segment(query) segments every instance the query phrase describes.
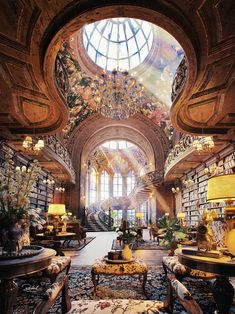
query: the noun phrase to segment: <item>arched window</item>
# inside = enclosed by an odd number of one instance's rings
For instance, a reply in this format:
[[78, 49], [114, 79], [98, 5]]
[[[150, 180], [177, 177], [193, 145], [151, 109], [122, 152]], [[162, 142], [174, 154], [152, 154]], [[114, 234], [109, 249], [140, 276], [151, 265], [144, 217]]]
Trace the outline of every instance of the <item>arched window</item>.
[[95, 169], [93, 167], [90, 172], [90, 179], [89, 177], [90, 181], [89, 196], [89, 205], [94, 203], [96, 202], [97, 188], [97, 174]]
[[106, 171], [102, 171], [101, 176], [101, 200], [104, 200], [109, 198], [109, 176], [107, 172]]
[[135, 185], [135, 175], [133, 171], [130, 171], [127, 176], [127, 195], [129, 195], [132, 191]]
[[113, 196], [116, 197], [122, 196], [122, 177], [120, 173], [116, 173], [114, 174], [113, 183]]

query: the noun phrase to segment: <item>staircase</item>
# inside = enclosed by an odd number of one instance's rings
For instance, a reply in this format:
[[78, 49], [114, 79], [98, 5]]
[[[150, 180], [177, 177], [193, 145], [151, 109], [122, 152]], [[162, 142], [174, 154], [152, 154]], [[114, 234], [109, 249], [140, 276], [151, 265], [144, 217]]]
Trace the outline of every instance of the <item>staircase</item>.
[[86, 228], [88, 232], [93, 232], [108, 231], [112, 231], [112, 227], [110, 227], [105, 223], [101, 220], [101, 211], [98, 211], [94, 213], [89, 213], [87, 216], [86, 224]]

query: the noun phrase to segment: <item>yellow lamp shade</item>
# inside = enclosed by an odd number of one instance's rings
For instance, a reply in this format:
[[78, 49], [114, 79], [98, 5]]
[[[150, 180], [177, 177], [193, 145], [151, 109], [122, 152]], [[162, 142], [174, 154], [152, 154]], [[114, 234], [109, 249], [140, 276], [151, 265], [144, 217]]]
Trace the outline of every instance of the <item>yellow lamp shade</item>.
[[136, 214], [136, 218], [141, 218], [139, 219], [143, 218], [144, 215], [143, 212], [137, 212]]
[[65, 214], [66, 213], [65, 204], [49, 204], [48, 213], [48, 214], [55, 215], [61, 215], [61, 216]]
[[186, 215], [185, 214], [184, 212], [181, 212], [177, 213], [177, 218], [180, 219], [184, 219]]
[[227, 174], [229, 175], [224, 175], [213, 177], [208, 180], [207, 201], [210, 202], [219, 202], [231, 200], [231, 201], [235, 200], [235, 174]]
[[234, 256], [235, 256], [235, 229], [233, 229], [228, 233], [227, 238], [227, 247], [230, 253]]

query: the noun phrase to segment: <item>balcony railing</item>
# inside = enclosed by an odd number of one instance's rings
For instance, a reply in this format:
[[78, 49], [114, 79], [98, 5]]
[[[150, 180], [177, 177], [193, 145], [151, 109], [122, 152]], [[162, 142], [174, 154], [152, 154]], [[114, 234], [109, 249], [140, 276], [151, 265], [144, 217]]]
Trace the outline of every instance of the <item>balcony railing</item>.
[[137, 178], [136, 183], [134, 189], [134, 191], [136, 187], [137, 188], [144, 186], [153, 185], [161, 185], [159, 184], [163, 183], [164, 173], [163, 171], [153, 171], [148, 173], [147, 173]]
[[195, 139], [199, 139], [200, 141], [200, 137], [197, 137], [189, 135], [183, 135], [183, 137], [182, 137], [177, 145], [175, 145], [168, 155], [168, 156], [165, 163], [165, 175], [171, 167], [171, 166], [177, 162], [175, 161], [182, 159], [186, 152], [190, 150], [194, 151], [195, 150], [192, 144]]
[[73, 182], [75, 182], [76, 178], [75, 172], [74, 170], [70, 156], [67, 150], [59, 140], [56, 136], [48, 135], [46, 136], [39, 136], [44, 140], [45, 146], [45, 148], [48, 149], [48, 148], [60, 158], [65, 165], [67, 169], [70, 174], [71, 180]]

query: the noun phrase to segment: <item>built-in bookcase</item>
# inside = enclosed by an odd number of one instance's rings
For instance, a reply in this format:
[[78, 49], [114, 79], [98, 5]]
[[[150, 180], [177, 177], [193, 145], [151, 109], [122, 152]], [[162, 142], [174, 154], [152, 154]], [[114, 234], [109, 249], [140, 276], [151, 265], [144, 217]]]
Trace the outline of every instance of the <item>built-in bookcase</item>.
[[[188, 225], [197, 225], [199, 221], [199, 211], [202, 216], [203, 211], [205, 208], [209, 210], [215, 209], [217, 213], [220, 217], [223, 217], [223, 208], [225, 207], [225, 203], [211, 203], [207, 202], [207, 192], [208, 180], [211, 176], [211, 174], [205, 174], [204, 169], [206, 165], [201, 165], [201, 166], [190, 172], [187, 177], [193, 180], [193, 183], [189, 186], [182, 189], [182, 209], [186, 214], [186, 221]], [[235, 173], [235, 151], [231, 152], [227, 155], [223, 156], [220, 160], [215, 162], [214, 157], [207, 161], [207, 167], [216, 166], [221, 167], [220, 171], [215, 174], [217, 175]]]

